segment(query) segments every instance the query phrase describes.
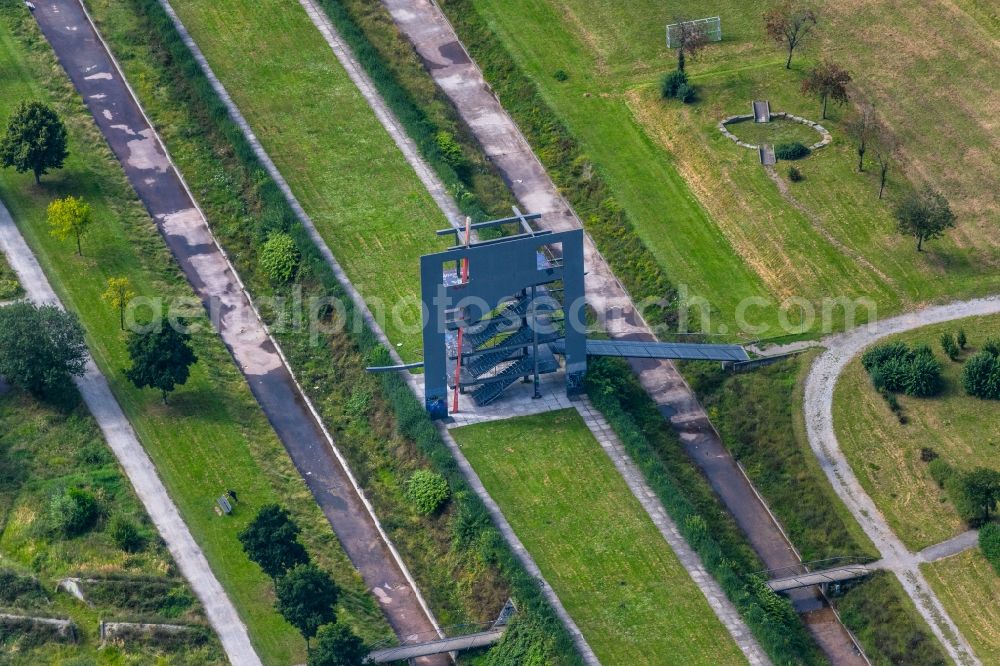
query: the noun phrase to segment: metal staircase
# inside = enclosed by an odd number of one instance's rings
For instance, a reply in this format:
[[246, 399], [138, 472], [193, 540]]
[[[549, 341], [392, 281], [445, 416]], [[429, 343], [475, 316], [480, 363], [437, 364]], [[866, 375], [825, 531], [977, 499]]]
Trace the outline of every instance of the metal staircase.
[[525, 295], [506, 305], [497, 316], [492, 317], [481, 331], [465, 336], [464, 343], [470, 345], [471, 348], [476, 349], [496, 336], [502, 328], [524, 317], [528, 310], [531, 300]]
[[521, 357], [515, 362], [508, 366], [495, 377], [491, 378], [472, 392], [472, 397], [479, 406], [487, 405], [499, 397], [508, 387], [519, 379], [532, 371], [532, 358], [526, 355]]
[[489, 351], [476, 356], [465, 364], [465, 368], [472, 377], [477, 378], [514, 354], [517, 350], [516, 345], [531, 344], [534, 333], [530, 327], [525, 326], [500, 342], [495, 351]]

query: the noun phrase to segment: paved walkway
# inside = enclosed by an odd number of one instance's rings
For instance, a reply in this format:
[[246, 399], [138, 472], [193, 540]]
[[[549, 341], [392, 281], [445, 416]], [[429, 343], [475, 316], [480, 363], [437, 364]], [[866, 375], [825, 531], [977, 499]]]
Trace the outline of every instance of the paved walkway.
[[[401, 637], [440, 630], [414, 582], [305, 393], [298, 384], [277, 345], [262, 322], [235, 270], [214, 238], [201, 211], [92, 24], [77, 0], [49, 0], [38, 4], [34, 14], [65, 70], [91, 110], [97, 125], [122, 164], [129, 181], [145, 205], [245, 377], [253, 393], [353, 563], [369, 587], [393, 629]], [[450, 663], [447, 657], [429, 658], [426, 663]]]
[[920, 561], [926, 563], [933, 562], [953, 556], [978, 546], [978, 530], [969, 530], [957, 536], [937, 544], [928, 547], [916, 553], [916, 558]]
[[[932, 307], [883, 320], [871, 325], [825, 339], [826, 351], [817, 358], [806, 381], [804, 404], [809, 442], [831, 484], [883, 556], [880, 564], [895, 573], [923, 617], [954, 660], [963, 665], [980, 663], [970, 646], [961, 634], [920, 572], [919, 565], [923, 558], [910, 552], [894, 533], [873, 501], [860, 484], [840, 447], [835, 434], [832, 411], [833, 395], [838, 378], [848, 363], [867, 346], [887, 336], [932, 324], [973, 316], [1000, 313], [1000, 295]], [[970, 538], [966, 532], [953, 542], [931, 546], [929, 555], [962, 547]]]
[[[255, 666], [261, 663], [251, 644], [247, 631], [230, 599], [213, 573], [204, 555], [188, 529], [162, 483], [154, 467], [113, 395], [105, 379], [92, 360], [88, 360], [85, 374], [75, 380], [78, 389], [175, 561], [205, 609], [206, 614], [232, 664]], [[0, 202], [0, 247], [17, 275], [29, 298], [36, 303], [62, 306], [39, 265], [4, 206]]]
[[[411, 41], [435, 81], [448, 96], [489, 157], [498, 168], [525, 210], [542, 214], [539, 225], [555, 232], [583, 227], [579, 219], [560, 194], [519, 129], [500, 104], [440, 9], [428, 0], [382, 0], [402, 33]], [[768, 569], [799, 565], [800, 560], [769, 511], [733, 459], [690, 388], [670, 361], [633, 358], [630, 363], [641, 383], [679, 435], [687, 451], [698, 464]], [[584, 252], [587, 269], [586, 284], [588, 304], [606, 317], [605, 326], [614, 338], [655, 340], [655, 336], [589, 237], [585, 235]], [[855, 644], [832, 612], [816, 609], [808, 626], [825, 650], [839, 664], [864, 664], [855, 655]]]

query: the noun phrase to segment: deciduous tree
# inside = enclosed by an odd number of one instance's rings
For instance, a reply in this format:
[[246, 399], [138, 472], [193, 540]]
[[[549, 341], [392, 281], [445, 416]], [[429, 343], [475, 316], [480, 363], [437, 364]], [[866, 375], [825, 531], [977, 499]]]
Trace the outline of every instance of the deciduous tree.
[[254, 519], [239, 532], [238, 537], [247, 556], [254, 562], [269, 576], [275, 580], [296, 565], [308, 563], [309, 557], [305, 549], [297, 539], [301, 530], [285, 509], [276, 504], [268, 504], [261, 507]]
[[707, 44], [706, 37], [698, 26], [685, 17], [674, 17], [675, 27], [671, 41], [677, 49], [677, 71], [685, 72], [686, 56], [692, 56], [699, 50]]
[[860, 102], [857, 110], [848, 120], [846, 124], [846, 131], [849, 137], [854, 141], [859, 160], [857, 168], [859, 172], [864, 171], [864, 156], [874, 135], [878, 121], [873, 107], [865, 102]]
[[124, 315], [127, 305], [137, 295], [131, 288], [131, 283], [127, 277], [113, 277], [108, 279], [106, 291], [102, 294], [102, 298], [106, 303], [119, 312], [120, 318], [120, 326], [123, 331], [125, 327]]
[[83, 199], [70, 196], [60, 199], [52, 200], [47, 209], [47, 216], [52, 236], [62, 240], [75, 237], [78, 255], [82, 256], [81, 239], [88, 229], [92, 221], [92, 208]]
[[786, 69], [790, 69], [793, 52], [809, 34], [816, 25], [818, 21], [817, 13], [809, 7], [791, 2], [787, 2], [769, 9], [764, 15], [764, 26], [767, 36], [773, 40], [787, 47]]
[[138, 388], [150, 387], [161, 390], [163, 402], [167, 403], [167, 395], [178, 385], [183, 385], [189, 377], [190, 367], [198, 360], [189, 343], [191, 335], [175, 330], [174, 326], [164, 325], [147, 332], [131, 334], [126, 345], [133, 365], [126, 372], [127, 378]]
[[25, 300], [0, 309], [0, 375], [36, 395], [41, 396], [67, 385], [71, 377], [84, 374], [87, 352], [82, 329], [75, 315], [63, 311], [53, 306], [37, 306]]
[[276, 582], [277, 609], [288, 622], [299, 630], [307, 642], [307, 647], [321, 626], [336, 621], [335, 606], [340, 593], [339, 588], [326, 573], [313, 564], [300, 564], [291, 569]]
[[850, 74], [838, 65], [828, 62], [823, 62], [811, 70], [802, 83], [802, 93], [808, 95], [817, 95], [822, 101], [822, 118], [826, 119], [828, 101], [831, 99], [839, 103], [844, 103], [848, 101], [848, 95], [847, 86], [851, 80]]
[[918, 192], [912, 192], [905, 197], [895, 209], [895, 215], [900, 233], [917, 238], [917, 250], [922, 252], [922, 242], [942, 236], [947, 229], [954, 227], [955, 217], [945, 197], [928, 186]]
[[878, 121], [871, 139], [871, 147], [879, 166], [880, 184], [878, 198], [882, 199], [887, 179], [887, 175], [892, 163], [895, 159], [898, 147], [896, 136], [889, 127], [882, 122]]
[[14, 167], [18, 173], [33, 172], [36, 184], [40, 183], [40, 177], [53, 168], [61, 168], [68, 153], [66, 128], [62, 121], [51, 107], [40, 101], [21, 102], [9, 119], [5, 135], [0, 141], [0, 167]]
[[325, 624], [319, 628], [316, 637], [316, 641], [310, 652], [308, 659], [308, 666], [362, 666], [366, 661], [368, 652], [362, 640], [351, 632], [349, 628], [341, 624]]

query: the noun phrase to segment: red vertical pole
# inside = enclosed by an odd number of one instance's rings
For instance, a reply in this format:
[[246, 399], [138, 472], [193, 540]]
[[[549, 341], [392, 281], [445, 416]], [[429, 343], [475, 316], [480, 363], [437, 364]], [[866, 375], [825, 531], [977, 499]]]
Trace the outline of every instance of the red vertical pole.
[[[460, 326], [458, 330], [457, 345], [457, 353], [455, 375], [455, 383], [453, 397], [452, 413], [458, 412], [459, 398], [459, 389], [460, 375], [462, 360], [463, 339], [464, 327]], [[469, 266], [467, 256], [462, 260], [461, 283], [465, 285], [468, 281]], [[470, 242], [471, 222], [471, 218], [467, 216], [465, 220], [466, 224], [465, 235], [465, 246], [468, 247]]]

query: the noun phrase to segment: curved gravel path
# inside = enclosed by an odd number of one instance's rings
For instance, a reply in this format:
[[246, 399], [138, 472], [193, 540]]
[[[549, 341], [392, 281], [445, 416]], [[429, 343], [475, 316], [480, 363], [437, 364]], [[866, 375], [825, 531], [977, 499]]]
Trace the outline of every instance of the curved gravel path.
[[804, 405], [809, 442], [831, 484], [882, 555], [881, 565], [895, 574], [934, 633], [957, 663], [972, 665], [981, 663], [955, 625], [919, 570], [919, 564], [926, 560], [919, 554], [909, 551], [891, 529], [874, 503], [859, 482], [840, 447], [835, 434], [832, 409], [834, 390], [838, 379], [849, 361], [869, 345], [887, 336], [925, 326], [973, 316], [1000, 313], [1000, 295], [936, 306], [886, 319], [824, 340], [826, 351], [817, 358], [806, 380]]

